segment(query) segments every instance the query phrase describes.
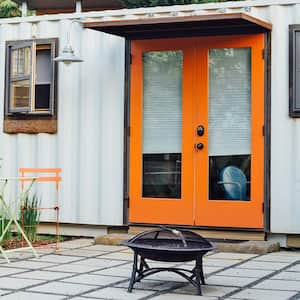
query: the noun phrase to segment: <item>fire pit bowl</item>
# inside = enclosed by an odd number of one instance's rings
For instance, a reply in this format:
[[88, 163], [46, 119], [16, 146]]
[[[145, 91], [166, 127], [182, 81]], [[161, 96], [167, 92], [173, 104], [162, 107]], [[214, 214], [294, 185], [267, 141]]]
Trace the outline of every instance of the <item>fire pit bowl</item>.
[[[132, 291], [134, 284], [144, 278], [159, 272], [164, 271], [174, 272], [186, 279], [197, 288], [198, 295], [201, 295], [201, 283], [205, 284], [202, 259], [204, 254], [214, 249], [210, 242], [199, 235], [191, 231], [164, 226], [157, 229], [140, 233], [129, 240], [122, 243], [134, 251], [134, 256], [132, 273], [130, 283], [128, 288], [128, 292]], [[195, 267], [191, 270], [176, 268], [168, 268], [164, 267], [158, 268], [150, 268], [146, 261], [146, 259], [157, 261], [172, 262], [180, 262], [195, 261]]]

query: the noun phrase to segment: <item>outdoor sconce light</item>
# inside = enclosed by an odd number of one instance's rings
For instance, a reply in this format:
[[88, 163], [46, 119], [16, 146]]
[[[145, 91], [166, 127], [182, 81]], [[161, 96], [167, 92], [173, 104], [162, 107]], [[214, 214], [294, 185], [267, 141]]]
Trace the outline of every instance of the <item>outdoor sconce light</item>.
[[73, 20], [70, 25], [69, 29], [67, 33], [67, 42], [63, 49], [61, 54], [59, 56], [54, 59], [54, 61], [58, 62], [62, 62], [67, 65], [70, 65], [71, 63], [82, 62], [84, 61], [80, 58], [81, 57], [76, 56], [73, 49], [71, 45], [70, 39], [72, 24], [76, 22], [80, 23], [81, 25], [81, 22], [77, 20]]

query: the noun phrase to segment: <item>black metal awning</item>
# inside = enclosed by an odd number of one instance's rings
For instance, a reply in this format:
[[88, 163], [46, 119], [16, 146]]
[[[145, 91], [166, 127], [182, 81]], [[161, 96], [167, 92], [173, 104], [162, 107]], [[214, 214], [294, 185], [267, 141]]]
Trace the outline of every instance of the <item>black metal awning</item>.
[[220, 13], [218, 14], [195, 15], [187, 16], [181, 16], [159, 17], [151, 16], [144, 18], [137, 18], [131, 19], [121, 18], [113, 20], [93, 21], [84, 22], [84, 27], [98, 30], [103, 32], [120, 36], [130, 39], [140, 39], [164, 37], [176, 37], [199, 36], [208, 36], [217, 35], [236, 34], [259, 33], [270, 31], [273, 25], [244, 13]]

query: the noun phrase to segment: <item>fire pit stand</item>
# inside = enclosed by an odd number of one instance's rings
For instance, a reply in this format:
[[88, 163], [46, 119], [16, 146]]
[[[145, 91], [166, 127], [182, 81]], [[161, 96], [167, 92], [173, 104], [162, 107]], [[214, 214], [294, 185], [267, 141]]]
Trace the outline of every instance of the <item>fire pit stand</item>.
[[[156, 273], [164, 271], [173, 272], [183, 277], [187, 280], [197, 288], [198, 295], [202, 295], [201, 288], [201, 283], [205, 284], [204, 276], [203, 272], [202, 263], [202, 256], [197, 257], [195, 267], [191, 270], [184, 269], [180, 268], [166, 267], [154, 268], [150, 268], [143, 257], [139, 256], [135, 251], [134, 255], [134, 259], [132, 273], [129, 286], [128, 288], [128, 292], [132, 292], [133, 287], [135, 283], [140, 281], [145, 278]], [[138, 260], [140, 261], [138, 265]]]
[[[203, 269], [203, 255], [209, 251], [214, 249], [212, 245], [205, 239], [199, 235], [193, 232], [185, 230], [180, 230], [164, 226], [159, 229], [144, 232], [123, 243], [129, 247], [134, 251], [134, 255], [132, 273], [128, 289], [128, 293], [132, 291], [134, 284], [149, 276], [162, 271], [174, 272], [184, 278], [197, 288], [197, 294], [202, 296], [201, 287], [201, 283], [205, 284]], [[195, 267], [191, 270], [173, 267], [159, 267], [151, 268], [146, 261], [146, 259], [168, 262], [178, 262], [195, 261]]]

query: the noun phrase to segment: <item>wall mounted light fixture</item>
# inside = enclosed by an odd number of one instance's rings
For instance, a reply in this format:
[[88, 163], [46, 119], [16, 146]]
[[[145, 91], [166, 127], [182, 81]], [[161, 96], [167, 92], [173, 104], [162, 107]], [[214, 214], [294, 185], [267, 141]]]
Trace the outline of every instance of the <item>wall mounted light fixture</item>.
[[70, 39], [72, 26], [75, 22], [82, 24], [81, 22], [77, 20], [73, 20], [70, 24], [69, 29], [67, 33], [67, 40], [66, 44], [63, 49], [61, 54], [53, 60], [57, 62], [62, 62], [67, 65], [74, 63], [83, 62], [83, 60], [79, 57], [75, 55]]

